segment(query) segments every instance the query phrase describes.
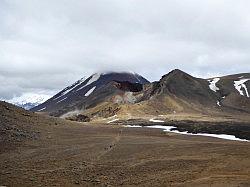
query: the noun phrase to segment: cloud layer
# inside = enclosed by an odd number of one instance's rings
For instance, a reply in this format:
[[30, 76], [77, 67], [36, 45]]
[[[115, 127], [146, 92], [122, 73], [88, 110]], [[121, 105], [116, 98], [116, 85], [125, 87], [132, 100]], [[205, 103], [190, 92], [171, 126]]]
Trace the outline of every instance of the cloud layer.
[[87, 76], [97, 71], [118, 70], [135, 71], [152, 81], [158, 79], [172, 69], [179, 68], [191, 74], [204, 77], [243, 72], [250, 72], [250, 13], [249, 8], [250, 4], [248, 0], [159, 0], [126, 0], [122, 1], [112, 0], [88, 0], [82, 1], [74, 0], [70, 1], [66, 0], [28, 0], [24, 1], [14, 0], [0, 0], [0, 80], [2, 84], [0, 91], [0, 98], [8, 99], [26, 92], [48, 92], [53, 93], [82, 77]]

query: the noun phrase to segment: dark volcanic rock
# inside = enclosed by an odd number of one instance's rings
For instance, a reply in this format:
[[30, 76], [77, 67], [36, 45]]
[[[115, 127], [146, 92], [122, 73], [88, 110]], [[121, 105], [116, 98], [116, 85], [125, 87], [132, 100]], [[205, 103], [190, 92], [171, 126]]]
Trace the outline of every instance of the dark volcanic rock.
[[143, 85], [139, 83], [132, 83], [127, 81], [123, 82], [116, 81], [115, 86], [121, 90], [125, 91], [134, 92], [139, 92], [143, 90]]
[[89, 122], [90, 120], [91, 119], [87, 116], [80, 114], [78, 115], [77, 115], [66, 118], [68, 120], [82, 122]]
[[181, 132], [185, 132], [197, 134], [198, 133], [218, 134], [222, 134], [233, 135], [238, 138], [243, 139], [250, 140], [250, 123], [242, 122], [229, 122], [231, 121], [225, 122], [218, 122], [198, 121], [185, 120], [179, 121], [172, 121], [174, 120], [164, 122], [164, 123], [154, 123], [140, 119], [130, 119], [130, 120], [123, 121], [125, 120], [120, 120], [115, 122], [116, 124], [127, 125], [152, 126], [151, 125], [173, 126], [177, 128], [171, 129], [173, 130], [177, 130]]
[[201, 133], [218, 134], [222, 134], [233, 135], [238, 138], [250, 140], [250, 124], [246, 123], [228, 122], [219, 122], [215, 123], [209, 122], [200, 122], [186, 121], [183, 121], [179, 122], [171, 123], [172, 125], [177, 127], [176, 129], [179, 131], [184, 132], [182, 131], [187, 131], [190, 133]]

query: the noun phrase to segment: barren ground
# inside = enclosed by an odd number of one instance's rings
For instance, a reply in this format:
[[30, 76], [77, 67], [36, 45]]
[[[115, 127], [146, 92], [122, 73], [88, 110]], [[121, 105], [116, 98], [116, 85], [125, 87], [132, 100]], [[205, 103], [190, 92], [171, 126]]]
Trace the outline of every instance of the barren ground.
[[0, 144], [0, 185], [7, 186], [122, 186], [207, 186], [250, 186], [250, 143], [224, 140], [215, 138], [179, 135], [171, 133], [165, 133], [158, 129], [136, 128], [125, 128], [121, 126], [93, 125], [65, 122], [59, 122], [54, 125], [47, 125], [36, 127], [39, 134], [39, 138], [30, 140], [22, 141], [13, 147], [7, 147]]

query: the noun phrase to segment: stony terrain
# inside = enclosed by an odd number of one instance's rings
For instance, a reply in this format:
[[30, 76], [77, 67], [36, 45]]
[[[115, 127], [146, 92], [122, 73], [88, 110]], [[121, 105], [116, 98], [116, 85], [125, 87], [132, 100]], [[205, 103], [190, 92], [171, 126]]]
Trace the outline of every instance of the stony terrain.
[[72, 122], [54, 118], [39, 115], [19, 109], [6, 103], [0, 103], [0, 121], [1, 125], [0, 158], [0, 186], [226, 186], [240, 186], [245, 187], [250, 186], [250, 142], [245, 142], [231, 141], [214, 138], [195, 136], [187, 136], [163, 132], [158, 129], [136, 128], [126, 128], [120, 125], [111, 125], [83, 123]]

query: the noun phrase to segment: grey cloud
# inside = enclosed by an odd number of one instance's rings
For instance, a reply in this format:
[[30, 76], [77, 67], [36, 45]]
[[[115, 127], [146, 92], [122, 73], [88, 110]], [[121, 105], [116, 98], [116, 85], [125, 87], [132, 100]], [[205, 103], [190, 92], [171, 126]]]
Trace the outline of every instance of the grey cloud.
[[0, 78], [3, 85], [0, 89], [0, 98], [9, 98], [27, 92], [45, 91], [53, 93], [84, 76], [88, 76], [96, 71], [117, 70], [123, 70], [134, 71], [141, 74], [152, 81], [158, 79], [172, 69], [179, 68], [192, 74], [204, 77], [250, 71], [250, 13], [248, 9], [250, 2], [246, 0], [158, 0], [127, 0], [123, 1], [111, 0], [92, 0], [78, 1], [56, 0], [52, 1], [46, 0], [28, 0], [24, 2], [16, 0], [1, 0], [0, 5]]

